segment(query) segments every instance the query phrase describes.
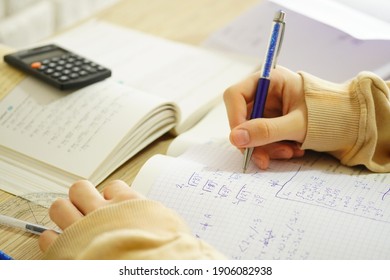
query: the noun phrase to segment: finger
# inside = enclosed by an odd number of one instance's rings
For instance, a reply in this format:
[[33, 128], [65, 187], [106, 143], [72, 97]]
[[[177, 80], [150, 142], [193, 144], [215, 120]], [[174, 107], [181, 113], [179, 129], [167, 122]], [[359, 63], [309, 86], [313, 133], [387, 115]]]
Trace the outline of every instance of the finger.
[[261, 149], [255, 149], [252, 155], [251, 159], [255, 164], [258, 167], [263, 170], [267, 169], [269, 167], [270, 159], [268, 154], [265, 150]]
[[293, 147], [286, 145], [277, 145], [278, 146], [277, 148], [273, 147], [267, 147], [267, 146], [255, 148], [252, 155], [252, 160], [255, 164], [258, 167], [263, 170], [265, 170], [269, 168], [271, 158], [272, 159], [289, 159], [296, 156], [300, 156], [293, 148]]
[[229, 121], [230, 128], [233, 128], [242, 123], [246, 121], [248, 117], [248, 103], [250, 107], [250, 105], [257, 87], [257, 81], [259, 77], [259, 73], [255, 73], [249, 77], [245, 80], [232, 86], [225, 90], [223, 97]]
[[254, 119], [243, 123], [233, 129], [230, 134], [230, 139], [231, 143], [239, 148], [261, 146], [275, 142], [286, 140], [296, 141], [302, 143], [305, 136], [306, 130], [304, 118], [300, 111], [296, 110], [284, 116], [269, 119], [265, 118]]
[[301, 149], [299, 144], [295, 142], [289, 141], [281, 141], [283, 142], [278, 142], [269, 144], [264, 146], [258, 147], [254, 150], [259, 149], [261, 149], [265, 151], [269, 156], [270, 159], [290, 159], [290, 158], [303, 156], [304, 152], [305, 151]]
[[99, 192], [92, 183], [86, 180], [82, 180], [73, 184], [69, 190], [69, 198], [72, 203], [76, 206], [79, 211], [85, 215], [97, 209], [106, 204], [104, 199]]
[[41, 251], [44, 252], [51, 246], [58, 237], [58, 234], [51, 230], [45, 230], [40, 236], [38, 240], [38, 243]]
[[257, 147], [254, 151], [255, 153], [261, 151], [267, 154], [270, 160], [271, 159], [289, 159], [293, 157], [294, 155], [294, 150], [292, 146], [292, 145], [285, 144], [284, 142], [276, 142], [278, 143], [274, 143], [263, 146]]
[[67, 199], [60, 198], [53, 202], [53, 203], [49, 209], [49, 215], [52, 221], [58, 225], [61, 229], [65, 229], [66, 228], [83, 217], [83, 214]]
[[256, 166], [264, 170], [268, 168], [270, 163], [270, 159], [289, 159], [298, 157], [302, 157], [304, 154], [304, 150], [301, 150], [298, 144], [294, 142], [277, 142], [279, 143], [274, 143], [267, 145], [255, 148], [252, 155], [252, 159]]
[[103, 191], [103, 195], [105, 199], [111, 200], [114, 202], [125, 201], [123, 200], [142, 198], [143, 196], [134, 191], [128, 184], [123, 181], [119, 180], [116, 180], [112, 181], [106, 185]]

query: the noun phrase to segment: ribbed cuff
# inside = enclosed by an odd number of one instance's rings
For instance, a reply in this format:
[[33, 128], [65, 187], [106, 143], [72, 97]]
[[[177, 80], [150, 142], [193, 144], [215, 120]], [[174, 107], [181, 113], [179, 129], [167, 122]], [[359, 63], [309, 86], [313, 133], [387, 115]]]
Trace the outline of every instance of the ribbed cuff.
[[73, 259], [78, 255], [97, 237], [110, 232], [120, 229], [134, 229], [140, 232], [145, 232], [154, 234], [163, 238], [173, 235], [179, 232], [189, 233], [190, 231], [186, 224], [182, 221], [180, 217], [171, 210], [163, 206], [159, 202], [148, 200], [129, 200], [98, 209], [72, 225], [62, 233], [44, 255], [44, 259]]
[[351, 150], [356, 143], [359, 133], [359, 118], [361, 114], [361, 107], [358, 98], [350, 88], [350, 83], [338, 84], [332, 83], [321, 79], [304, 72], [300, 72], [304, 82], [305, 99], [308, 111], [308, 123], [307, 134], [302, 147], [304, 149], [310, 149], [323, 152], [330, 152], [340, 158]]

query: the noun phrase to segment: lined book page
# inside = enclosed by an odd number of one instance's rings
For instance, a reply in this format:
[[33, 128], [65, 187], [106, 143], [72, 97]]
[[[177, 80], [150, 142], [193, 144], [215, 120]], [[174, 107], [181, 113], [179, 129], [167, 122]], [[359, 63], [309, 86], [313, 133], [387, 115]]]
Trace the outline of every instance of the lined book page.
[[[8, 151], [16, 151], [20, 157], [30, 157], [37, 161], [70, 173], [76, 174], [87, 179], [121, 142], [127, 134], [135, 131], [150, 119], [153, 111], [166, 104], [165, 101], [132, 88], [124, 86], [108, 80], [80, 89], [71, 93], [62, 92], [42, 83], [35, 83], [32, 78], [27, 78], [22, 83], [3, 99], [0, 105], [0, 145]], [[154, 127], [152, 122], [148, 128]]]
[[[190, 226], [194, 235], [207, 241], [231, 259], [388, 259], [390, 255], [390, 243], [388, 239], [390, 232], [390, 179], [388, 174], [372, 174], [363, 169], [347, 168], [329, 156], [315, 154], [309, 155], [304, 159], [292, 161], [273, 161], [269, 169], [265, 171], [258, 170], [252, 165], [246, 175], [241, 172], [243, 154], [231, 147], [209, 143], [195, 147], [179, 158], [163, 156], [154, 157], [141, 172], [138, 177], [148, 177], [146, 182], [137, 177], [134, 186], [148, 193], [149, 197], [163, 202], [167, 206], [176, 210]], [[150, 175], [159, 173], [158, 178], [152, 179]], [[144, 187], [148, 184], [152, 185], [149, 191]]]
[[[221, 97], [224, 90], [233, 83], [252, 73], [258, 64], [258, 60], [239, 58], [234, 55], [219, 51], [211, 51], [200, 47], [179, 43], [103, 21], [93, 20], [85, 23], [77, 28], [55, 38], [55, 42], [86, 57], [91, 57], [96, 61], [110, 68], [113, 73], [113, 79], [117, 80], [128, 86], [132, 87], [175, 103], [180, 109], [180, 122], [174, 131], [178, 134], [188, 129], [198, 121]], [[104, 38], [100, 34], [105, 34]]]

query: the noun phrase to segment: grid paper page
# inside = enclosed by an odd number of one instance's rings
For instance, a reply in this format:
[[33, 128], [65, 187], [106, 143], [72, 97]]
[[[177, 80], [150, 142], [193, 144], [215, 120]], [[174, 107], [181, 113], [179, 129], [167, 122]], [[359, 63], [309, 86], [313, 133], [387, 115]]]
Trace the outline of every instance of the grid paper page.
[[233, 148], [212, 144], [206, 144], [194, 148], [179, 158], [165, 158], [164, 165], [169, 165], [171, 172], [166, 172], [157, 179], [149, 193], [149, 197], [160, 201], [177, 211], [189, 223], [194, 235], [207, 241], [231, 259], [390, 259], [390, 243], [388, 239], [390, 232], [390, 215], [389, 178], [387, 174], [372, 174], [363, 169], [347, 168], [328, 156], [310, 155], [303, 160], [279, 161], [272, 161], [270, 168], [265, 171], [258, 170], [252, 165], [246, 174], [241, 174], [242, 154]]

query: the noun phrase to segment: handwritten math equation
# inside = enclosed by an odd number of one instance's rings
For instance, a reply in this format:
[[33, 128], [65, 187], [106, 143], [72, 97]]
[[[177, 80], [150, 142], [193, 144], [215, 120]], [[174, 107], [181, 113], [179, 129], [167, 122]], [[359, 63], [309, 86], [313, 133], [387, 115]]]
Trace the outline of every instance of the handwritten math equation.
[[[313, 250], [307, 246], [305, 239], [312, 238], [313, 233], [308, 219], [304, 217], [303, 213], [312, 207], [319, 207], [385, 223], [390, 223], [390, 196], [389, 185], [383, 180], [362, 174], [351, 173], [349, 169], [342, 172], [335, 166], [331, 166], [337, 173], [318, 171], [315, 166], [307, 166], [283, 163], [283, 167], [276, 166], [266, 171], [258, 171], [247, 174], [236, 172], [229, 172], [213, 167], [202, 167], [198, 169], [190, 169], [176, 170], [182, 175], [172, 180], [172, 186], [175, 190], [177, 199], [184, 201], [188, 199], [188, 203], [183, 203], [185, 210], [179, 207], [177, 211], [193, 212], [192, 217], [187, 220], [197, 237], [208, 240], [213, 244], [218, 242], [213, 241], [222, 231], [231, 242], [218, 249], [236, 259], [309, 259]], [[279, 215], [269, 212], [276, 209], [285, 209]], [[288, 202], [290, 206], [283, 208], [274, 205], [283, 205]], [[302, 204], [308, 206], [302, 211]]]
[[374, 220], [390, 223], [390, 184], [378, 180], [374, 180], [368, 176], [348, 173], [334, 174], [316, 170], [309, 170], [305, 167], [292, 165], [290, 169], [283, 172], [258, 171], [250, 174], [237, 173], [211, 169], [205, 166], [202, 170], [192, 172], [185, 182], [176, 183], [177, 188], [196, 188], [200, 195], [210, 195], [220, 199], [228, 199], [233, 204], [248, 203], [252, 205], [263, 207], [268, 199], [275, 198], [285, 199], [326, 208]]

